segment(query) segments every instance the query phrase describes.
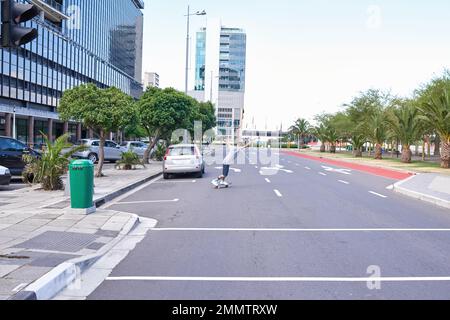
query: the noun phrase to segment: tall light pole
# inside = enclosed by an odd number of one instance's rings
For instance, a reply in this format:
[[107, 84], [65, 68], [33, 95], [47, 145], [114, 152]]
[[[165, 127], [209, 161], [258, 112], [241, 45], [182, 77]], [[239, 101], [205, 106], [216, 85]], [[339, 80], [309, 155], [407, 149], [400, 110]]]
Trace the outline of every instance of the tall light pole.
[[17, 139], [16, 126], [16, 107], [14, 107], [13, 112], [13, 139]]
[[190, 17], [193, 16], [203, 16], [207, 14], [205, 10], [196, 12], [191, 14], [190, 10], [190, 6], [188, 6], [187, 13], [186, 18], [187, 16], [187, 28], [186, 49], [186, 60], [185, 81], [185, 91], [186, 95], [188, 93], [189, 77], [189, 56], [190, 44], [189, 46], [190, 40]]

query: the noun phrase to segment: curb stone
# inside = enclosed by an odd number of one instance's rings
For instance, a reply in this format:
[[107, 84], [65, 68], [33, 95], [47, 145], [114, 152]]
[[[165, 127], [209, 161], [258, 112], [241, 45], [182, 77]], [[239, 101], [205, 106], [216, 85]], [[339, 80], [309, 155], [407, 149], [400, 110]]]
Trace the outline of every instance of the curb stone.
[[[47, 300], [52, 298], [74, 281], [79, 274], [85, 271], [102, 257], [136, 227], [140, 223], [138, 215], [130, 214], [131, 218], [121, 231], [117, 237], [95, 254], [67, 261], [58, 266], [45, 275], [28, 286], [23, 290], [10, 297], [8, 300]], [[96, 208], [98, 208], [118, 197], [160, 176], [163, 172], [159, 172], [146, 178], [130, 184], [122, 188], [93, 201]]]
[[103, 196], [97, 199], [94, 199], [94, 206], [98, 208], [99, 208], [107, 203], [124, 194], [156, 178], [161, 175], [162, 175], [162, 171], [157, 173], [136, 182], [130, 184], [124, 187], [109, 194]]
[[50, 300], [65, 288], [71, 284], [77, 277], [84, 272], [113, 248], [126, 236], [140, 224], [140, 217], [134, 214], [130, 214], [131, 217], [129, 222], [122, 229], [119, 235], [95, 254], [70, 260], [61, 264], [42, 277], [37, 280], [20, 292], [16, 294], [8, 300]]
[[450, 202], [431, 195], [429, 195], [402, 187], [403, 184], [415, 178], [417, 176], [414, 176], [407, 179], [394, 184], [394, 192], [402, 194], [410, 197], [416, 199], [430, 203], [441, 207], [450, 209]]

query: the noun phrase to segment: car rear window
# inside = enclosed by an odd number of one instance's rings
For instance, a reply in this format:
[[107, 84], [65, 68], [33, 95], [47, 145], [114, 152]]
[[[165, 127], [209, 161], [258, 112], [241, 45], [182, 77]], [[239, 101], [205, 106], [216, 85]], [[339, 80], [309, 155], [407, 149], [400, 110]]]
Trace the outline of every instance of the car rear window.
[[169, 156], [191, 156], [195, 155], [195, 148], [193, 147], [177, 147], [173, 148], [170, 148], [169, 151]]

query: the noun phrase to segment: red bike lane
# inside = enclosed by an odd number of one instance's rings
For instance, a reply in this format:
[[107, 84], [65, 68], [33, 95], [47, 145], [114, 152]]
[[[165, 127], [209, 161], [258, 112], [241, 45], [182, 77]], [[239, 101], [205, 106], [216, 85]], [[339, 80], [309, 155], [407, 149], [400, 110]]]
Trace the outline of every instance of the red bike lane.
[[316, 161], [323, 163], [363, 172], [370, 174], [387, 178], [395, 180], [403, 180], [408, 178], [414, 175], [413, 173], [402, 172], [394, 170], [353, 163], [345, 161], [332, 159], [322, 158], [317, 156], [313, 156], [291, 151], [282, 151], [284, 154], [306, 159]]

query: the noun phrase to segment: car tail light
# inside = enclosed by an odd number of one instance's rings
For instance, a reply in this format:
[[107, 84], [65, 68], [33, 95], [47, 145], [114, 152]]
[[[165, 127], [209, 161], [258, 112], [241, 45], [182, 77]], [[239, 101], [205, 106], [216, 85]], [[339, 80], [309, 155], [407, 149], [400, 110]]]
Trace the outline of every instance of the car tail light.
[[166, 151], [166, 153], [164, 157], [164, 161], [166, 161], [169, 154], [170, 154], [170, 150], [169, 147]]

